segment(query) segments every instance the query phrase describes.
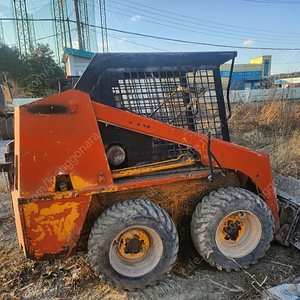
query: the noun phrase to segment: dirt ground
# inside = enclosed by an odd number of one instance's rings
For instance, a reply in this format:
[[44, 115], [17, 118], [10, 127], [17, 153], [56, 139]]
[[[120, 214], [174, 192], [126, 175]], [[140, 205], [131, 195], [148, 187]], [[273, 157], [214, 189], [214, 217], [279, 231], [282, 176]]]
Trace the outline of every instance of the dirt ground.
[[[25, 258], [18, 245], [10, 196], [6, 189], [5, 181], [0, 172], [0, 299], [28, 299], [32, 300], [45, 299], [103, 299], [107, 300], [128, 299], [195, 299], [199, 300], [216, 299], [261, 299], [262, 293], [268, 288], [285, 283], [291, 283], [300, 276], [300, 250], [293, 247], [285, 247], [275, 242], [260, 261], [246, 270], [228, 273], [211, 267], [199, 257], [190, 239], [185, 240], [185, 247], [190, 251], [181, 252], [173, 270], [165, 280], [155, 287], [149, 287], [143, 291], [127, 292], [112, 289], [95, 276], [89, 266], [86, 253], [80, 253], [73, 257], [44, 262], [34, 262]], [[266, 152], [270, 154], [273, 169], [286, 175], [291, 175], [299, 178], [300, 155], [299, 150], [299, 118], [300, 114], [299, 103], [296, 107], [279, 103], [264, 106], [251, 104], [237, 105], [231, 124], [233, 141], [252, 148]], [[0, 141], [0, 156], [3, 157], [3, 145]]]
[[260, 299], [262, 292], [267, 288], [284, 283], [290, 283], [300, 275], [300, 251], [292, 247], [286, 247], [274, 242], [264, 258], [257, 264], [246, 270], [235, 272], [218, 271], [200, 259], [190, 240], [189, 253], [180, 253], [178, 261], [172, 273], [158, 286], [150, 287], [143, 291], [127, 292], [112, 289], [107, 285], [102, 283], [93, 273], [88, 264], [86, 253], [81, 253], [71, 258], [42, 262], [34, 262], [25, 258], [18, 245], [14, 220], [9, 193], [5, 191], [5, 181], [1, 177], [0, 185], [0, 299], [29, 299], [33, 300], [44, 299], [127, 299], [230, 299]]

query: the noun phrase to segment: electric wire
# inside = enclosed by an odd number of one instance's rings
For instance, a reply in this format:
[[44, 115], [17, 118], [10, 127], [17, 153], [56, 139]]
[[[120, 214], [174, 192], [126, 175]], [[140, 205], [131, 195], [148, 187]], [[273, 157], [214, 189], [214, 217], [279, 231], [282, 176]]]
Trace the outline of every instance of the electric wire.
[[[209, 43], [193, 41], [171, 38], [156, 36], [147, 34], [143, 34], [135, 32], [121, 30], [119, 29], [115, 29], [107, 27], [106, 29], [109, 31], [117, 32], [121, 33], [130, 34], [137, 36], [160, 40], [177, 42], [185, 44], [201, 45], [206, 46], [216, 47], [231, 48], [239, 49], [260, 50], [265, 50], [280, 51], [284, 51], [295, 50], [299, 52], [300, 48], [295, 48], [281, 47], [275, 48], [277, 47], [262, 47], [242, 46], [238, 46], [221, 44]], [[90, 25], [91, 27], [98, 28], [102, 29], [102, 27], [91, 24]]]
[[[168, 16], [165, 14], [155, 12], [155, 13], [145, 9], [137, 8], [126, 3], [126, 5], [116, 1], [110, 0], [109, 4], [110, 3], [116, 3], [119, 5], [125, 6], [125, 8], [122, 8], [122, 12], [128, 12], [134, 14], [139, 14], [144, 17], [153, 19], [178, 25], [184, 26], [185, 32], [187, 28], [200, 29], [204, 29], [209, 32], [218, 33], [222, 33], [223, 35], [214, 35], [222, 38], [225, 35], [230, 36], [231, 39], [238, 39], [234, 37], [237, 36], [245, 36], [245, 34], [255, 36], [261, 36], [261, 38], [255, 38], [256, 40], [261, 39], [264, 41], [267, 40], [282, 41], [284, 40], [289, 41], [292, 39], [296, 39], [298, 43], [300, 36], [287, 38], [285, 34], [281, 39], [277, 32], [273, 37], [267, 37], [266, 34], [257, 32], [253, 33], [246, 32], [241, 30], [231, 29], [229, 33], [226, 29], [216, 26], [201, 24], [198, 22], [191, 21], [189, 16], [188, 24], [185, 20], [183, 25], [180, 20], [180, 19]], [[139, 10], [137, 11], [142, 11], [148, 13], [156, 15], [154, 16], [144, 15], [140, 14], [140, 12], [134, 12], [127, 9], [126, 8], [131, 8]], [[240, 34], [230, 35], [231, 32], [237, 32]], [[181, 14], [181, 19], [188, 17]], [[202, 32], [202, 34], [213, 35], [208, 33]], [[197, 25], [197, 27], [190, 25], [191, 24]], [[163, 18], [157, 18], [156, 16], [160, 16]], [[171, 19], [170, 21], [164, 20], [166, 19]], [[143, 4], [138, 6], [144, 6]], [[176, 22], [173, 22], [175, 18]], [[167, 26], [170, 27], [172, 26]], [[196, 31], [191, 31], [194, 32]], [[239, 33], [244, 33], [242, 34]]]
[[[36, 10], [31, 14], [34, 16], [40, 12], [42, 10], [44, 10], [44, 8], [50, 6], [50, 3], [47, 4], [42, 6], [36, 7], [34, 5], [33, 0], [31, 0], [31, 4]], [[47, 35], [47, 32], [46, 31], [43, 23], [38, 23], [38, 24], [41, 29], [40, 32], [43, 32], [44, 35]], [[34, 27], [37, 29], [39, 28], [36, 26]], [[38, 39], [35, 39], [35, 43], [37, 40]]]
[[112, 38], [120, 40], [123, 42], [128, 43], [137, 44], [137, 45], [151, 49], [152, 49], [164, 52], [169, 52], [171, 51], [167, 50], [151, 46], [140, 43], [134, 42], [136, 41], [131, 41], [124, 39], [121, 38], [117, 36], [109, 35], [110, 38]]
[[[139, 20], [162, 26], [170, 28], [177, 29], [187, 32], [191, 32], [199, 34], [199, 29], [198, 31], [190, 29], [188, 31], [187, 28], [192, 28], [197, 29], [197, 27], [186, 25], [184, 27], [180, 27], [176, 26], [179, 25], [183, 26], [178, 22], [168, 21], [168, 24], [165, 24], [142, 18]], [[205, 32], [201, 31], [201, 35], [216, 36], [214, 37], [228, 38], [241, 41], [245, 41], [246, 37], [240, 38], [235, 37], [229, 34], [225, 34], [219, 35], [221, 34], [214, 34], [218, 32], [213, 30], [207, 30], [210, 32]], [[295, 43], [294, 41], [290, 41], [289, 39], [285, 39], [263, 38], [265, 39], [258, 38], [254, 38], [255, 41], [258, 41], [262, 43], [274, 43], [278, 44], [278, 41], [287, 41], [283, 44], [291, 43]], [[130, 15], [119, 12], [118, 14], [123, 15], [128, 17], [132, 17]], [[161, 19], [153, 17], [151, 19], [159, 20]], [[237, 34], [236, 36], [242, 36], [241, 34]], [[300, 43], [299, 38], [296, 43], [299, 43]], [[169, 24], [174, 24], [172, 25], [167, 25]], [[113, 12], [109, 10], [108, 8], [108, 11]], [[129, 11], [127, 10], [122, 10], [125, 11]]]
[[[129, 37], [132, 42], [132, 44], [134, 44], [136, 48], [137, 51], [141, 51], [140, 50], [137, 43], [135, 42], [133, 37], [130, 35], [129, 36]], [[119, 18], [119, 17], [117, 14], [120, 23], [122, 23], [124, 28], [125, 28], [126, 31], [129, 31], [127, 26], [123, 19], [124, 18]], [[128, 48], [129, 50], [129, 47]]]
[[[235, 45], [221, 44], [201, 42], [196, 41], [192, 41], [180, 39], [170, 38], [152, 35], [148, 34], [144, 34], [136, 32], [128, 31], [117, 29], [115, 29], [107, 27], [105, 28], [101, 26], [97, 25], [83, 23], [84, 25], [88, 25], [91, 27], [101, 29], [105, 29], [109, 31], [121, 33], [128, 34], [136, 36], [165, 41], [177, 42], [177, 43], [197, 45], [215, 47], [239, 49], [258, 50], [284, 51], [288, 51], [292, 50], [296, 51], [300, 51], [300, 48], [294, 47], [263, 47], [243, 46]], [[41, 19], [33, 18], [35, 19], [31, 19], [31, 21], [38, 21], [42, 22], [49, 21], [53, 21], [54, 19], [53, 18], [49, 18]], [[0, 18], [0, 20], [16, 20], [13, 18]], [[76, 21], [74, 20], [70, 20], [71, 23], [76, 23]], [[17, 20], [28, 20], [26, 19], [20, 19], [20, 18]]]
[[[227, 24], [213, 21], [210, 21], [190, 16], [185, 16], [182, 14], [180, 14], [160, 9], [149, 6], [139, 3], [134, 2], [129, 0], [125, 0], [122, 2], [126, 2], [126, 6], [129, 3], [155, 11], [159, 11], [164, 13], [167, 14], [172, 15], [178, 18], [178, 17], [187, 19], [190, 23], [192, 19], [193, 20], [197, 21], [198, 24], [199, 22], [200, 21], [206, 23], [219, 25], [223, 27], [226, 26], [234, 29], [239, 28], [244, 30], [257, 31], [257, 29], [256, 29], [234, 25]], [[275, 32], [273, 31], [260, 28], [259, 31], [262, 32], [266, 32], [276, 34], [276, 36], [280, 33], [286, 35], [295, 35], [295, 36], [299, 37], [299, 34], [295, 34], [291, 32], [283, 32], [277, 31]], [[113, 0], [110, 0], [110, 2], [120, 3]]]

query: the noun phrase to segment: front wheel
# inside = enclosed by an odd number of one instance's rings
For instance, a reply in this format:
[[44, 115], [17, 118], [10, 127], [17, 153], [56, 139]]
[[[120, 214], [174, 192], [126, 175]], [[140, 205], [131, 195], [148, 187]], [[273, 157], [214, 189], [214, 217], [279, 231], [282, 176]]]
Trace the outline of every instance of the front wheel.
[[268, 249], [273, 238], [274, 230], [274, 222], [272, 214], [269, 208], [262, 199], [250, 191], [240, 188], [229, 187], [228, 189], [222, 188], [209, 194], [209, 196], [204, 197], [202, 202], [198, 204], [192, 218], [191, 227], [191, 233], [194, 244], [198, 252], [206, 261], [220, 270], [224, 269], [228, 271], [234, 270], [238, 271], [241, 268], [248, 268], [251, 264], [255, 264], [259, 258], [262, 258]]
[[164, 277], [166, 273], [170, 271], [177, 257], [178, 247], [178, 236], [176, 228], [170, 216], [160, 207], [151, 202], [137, 199], [139, 200], [127, 200], [109, 207], [96, 221], [90, 235], [88, 243], [88, 254], [90, 263], [96, 274], [111, 285], [123, 289], [133, 290], [137, 288], [141, 289], [154, 284]]

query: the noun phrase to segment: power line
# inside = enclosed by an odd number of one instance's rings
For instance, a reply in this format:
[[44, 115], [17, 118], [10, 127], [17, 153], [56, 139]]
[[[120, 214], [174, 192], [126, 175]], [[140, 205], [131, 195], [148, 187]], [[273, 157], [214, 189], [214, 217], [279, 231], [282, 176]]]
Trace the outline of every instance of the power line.
[[45, 4], [43, 5], [38, 7], [34, 6], [33, 2], [31, 0], [31, 3], [33, 7], [35, 10], [32, 14], [34, 15], [35, 14], [40, 11], [40, 10], [45, 8], [51, 5], [49, 4], [51, 3]]
[[[161, 20], [159, 18], [151, 17], [146, 16], [146, 18], [151, 18], [151, 20], [149, 20], [141, 18], [140, 20], [142, 21], [149, 22], [153, 24], [159, 25], [171, 28], [175, 28], [177, 29], [195, 33], [199, 33], [199, 28], [185, 24], [181, 24], [177, 21], [178, 22], [167, 21], [168, 24], [159, 23], [159, 22], [152, 21], [153, 19], [157, 20]], [[228, 38], [241, 41], [245, 41], [246, 37], [240, 38], [234, 36], [237, 36], [242, 36], [241, 34], [237, 34], [233, 36], [225, 33], [221, 35], [219, 34], [212, 34], [214, 33], [218, 33], [218, 31], [212, 30], [207, 30], [211, 32], [201, 32], [202, 35], [215, 36], [215, 37]], [[271, 40], [267, 42], [270, 43], [277, 43], [274, 41], [287, 41], [283, 44], [290, 43], [295, 43], [295, 42], [288, 39], [263, 38], [263, 39], [259, 38], [255, 38], [255, 41], [266, 42], [264, 41]], [[132, 17], [130, 15], [119, 12], [118, 13], [114, 12], [112, 13], [123, 15], [128, 17]], [[198, 29], [198, 31], [192, 30], [191, 29], [187, 30], [187, 28], [191, 28]], [[129, 10], [123, 9], [121, 10], [123, 11], [127, 11]], [[299, 37], [296, 42], [299, 43]], [[179, 27], [175, 25], [183, 26], [184, 27]]]
[[30, 21], [28, 20], [32, 21], [45, 22], [53, 21], [56, 19], [52, 18], [35, 18], [31, 19], [25, 18], [17, 18], [3, 17], [5, 18], [0, 18], [0, 20], [11, 21], [16, 21], [17, 19], [23, 21]]
[[[51, 35], [46, 36], [39, 38], [37, 38], [36, 41], [38, 41], [46, 39], [53, 37], [57, 36], [55, 35], [57, 34], [53, 34]], [[76, 29], [72, 29], [69, 31], [73, 32], [71, 31], [76, 31]]]
[[131, 41], [124, 39], [122, 39], [119, 37], [111, 35], [108, 36], [111, 38], [121, 40], [126, 43], [130, 43], [136, 45], [137, 45], [148, 48], [164, 52], [170, 52], [170, 51], [163, 49], [147, 45], [135, 42], [136, 41]]
[[[229, 48], [237, 49], [260, 50], [283, 51], [300, 51], [300, 48], [296, 48], [278, 47], [279, 48], [271, 47], [261, 47], [241, 46], [227, 45], [221, 44], [209, 43], [193, 41], [178, 39], [163, 37], [140, 33], [128, 31], [106, 27], [105, 29], [109, 31], [132, 35], [142, 37], [160, 40], [173, 42], [187, 44], [206, 46], [214, 47]], [[49, 18], [45, 19], [41, 19], [33, 18], [32, 21], [52, 21], [55, 19]], [[90, 27], [95, 28], [102, 29], [102, 27], [97, 25], [89, 24], [89, 25]], [[14, 18], [0, 18], [0, 20], [14, 20]], [[71, 23], [76, 23], [76, 21], [74, 20], [70, 20]], [[88, 25], [88, 24], [84, 24], [84, 25]]]
[[[207, 31], [221, 34], [222, 32], [223, 36], [217, 35], [214, 36], [223, 37], [225, 33], [225, 35], [229, 35], [232, 39], [239, 39], [234, 36], [244, 36], [245, 34], [249, 35], [249, 33], [241, 30], [236, 30], [236, 26], [234, 27], [235, 29], [231, 29], [229, 34], [224, 28], [223, 24], [222, 27], [202, 24], [200, 24], [197, 18], [197, 22], [191, 21], [191, 18], [180, 14], [181, 18], [179, 20], [178, 17], [174, 18], [174, 16], [167, 16], [166, 14], [173, 14], [177, 17], [177, 14], [163, 11], [164, 14], [158, 13], [157, 11], [161, 12], [162, 10], [151, 8], [154, 12], [144, 9], [135, 7], [130, 5], [126, 2], [126, 4], [121, 3], [116, 1], [110, 0], [110, 3], [115, 3], [126, 7], [121, 10], [130, 13], [135, 13], [126, 9], [127, 8], [132, 8], [144, 12], [156, 15], [154, 16], [142, 15], [142, 16], [157, 20], [184, 26], [185, 31], [187, 27], [196, 29], [203, 28]], [[286, 40], [288, 41], [291, 40], [284, 35], [281, 39], [277, 31], [274, 36], [275, 38], [266, 37], [265, 33], [260, 33], [256, 31], [255, 34], [250, 33], [253, 36], [259, 36], [263, 37], [263, 40]], [[188, 23], [180, 24], [180, 20], [188, 17]], [[232, 37], [231, 32], [236, 32], [244, 34], [236, 34]], [[299, 35], [296, 37], [292, 37], [290, 38], [299, 40]], [[143, 7], [147, 7], [149, 6], [141, 5], [137, 5]], [[171, 19], [171, 21], [165, 21], [164, 19]], [[197, 27], [189, 25], [191, 24], [197, 25]], [[155, 16], [160, 16], [164, 18], [162, 19]], [[210, 33], [206, 33], [202, 32], [204, 34], [211, 35]], [[220, 22], [216, 24], [221, 24]], [[133, 3], [130, 0], [129, 2]], [[158, 23], [152, 22], [156, 24]], [[126, 15], [129, 17], [131, 16]], [[140, 14], [140, 12], [137, 13]], [[176, 22], [173, 21], [176, 20]], [[168, 25], [163, 25], [166, 26]], [[172, 26], [167, 26], [170, 27]]]
[[[56, 36], [56, 34], [52, 34], [50, 35], [49, 35], [42, 37], [36, 39], [36, 41], [38, 41], [51, 38]], [[17, 44], [15, 43], [13, 44], [13, 43], [10, 44], [6, 46], [13, 46]], [[76, 29], [72, 29], [69, 31], [73, 32], [71, 31], [76, 31]]]
[[[123, 24], [123, 28], [126, 30], [129, 30], [128, 27], [123, 19], [124, 18], [119, 17], [119, 14], [116, 14], [119, 21], [122, 26]], [[129, 37], [135, 46], [135, 47], [138, 52], [140, 51], [139, 46], [135, 43], [134, 38], [135, 37], [130, 36]], [[111, 22], [113, 22], [113, 19], [115, 18], [112, 18]], [[129, 49], [128, 45], [126, 43], [126, 45], [128, 48]], [[116, 44], [117, 48], [118, 48], [117, 42]]]
[[[161, 37], [152, 35], [144, 34], [133, 32], [116, 29], [108, 28], [109, 27], [105, 28], [109, 31], [112, 31], [127, 34], [154, 39], [162, 40], [166, 41], [177, 42], [187, 44], [189, 44], [207, 46], [215, 47], [230, 48], [241, 49], [258, 50], [262, 50], [283, 51], [288, 51], [292, 50], [299, 51], [300, 49], [300, 48], [284, 48], [264, 47], [260, 47], [240, 46], [236, 46], [219, 44], [209, 43], [200, 42], [184, 40], [171, 38]], [[101, 26], [94, 25], [90, 24], [90, 26], [96, 28], [100, 28], [101, 30]]]
[[[210, 21], [202, 19], [189, 16], [184, 16], [184, 15], [168, 11], [155, 8], [145, 5], [138, 3], [138, 4], [132, 1], [128, 0], [125, 0], [127, 6], [129, 2], [130, 3], [141, 7], [144, 7], [150, 9], [154, 11], [159, 11], [164, 13], [167, 14], [182, 18], [185, 18], [191, 22], [191, 20], [196, 20], [197, 22], [201, 21], [201, 22], [219, 25], [223, 26], [221, 28], [225, 26], [227, 27], [234, 28], [234, 29], [239, 28], [253, 31], [255, 29], [247, 27], [244, 27], [233, 25], [212, 21]], [[267, 30], [260, 28], [259, 31], [261, 32], [274, 33], [279, 34], [299, 36], [291, 32], [284, 32]], [[120, 3], [112, 0], [109, 1], [121, 4]], [[286, 0], [281, 0], [284, 1]]]

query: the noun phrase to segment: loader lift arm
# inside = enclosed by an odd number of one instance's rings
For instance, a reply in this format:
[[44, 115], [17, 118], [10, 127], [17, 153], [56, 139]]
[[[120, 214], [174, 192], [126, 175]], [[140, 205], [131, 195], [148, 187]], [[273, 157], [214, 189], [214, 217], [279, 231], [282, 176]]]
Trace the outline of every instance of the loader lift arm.
[[[220, 140], [212, 137], [210, 143], [211, 150], [223, 168], [228, 169], [235, 170], [249, 177], [256, 184], [262, 195], [265, 201], [272, 211], [275, 223], [275, 231], [279, 231], [279, 224], [277, 198], [273, 183], [272, 172], [268, 155]], [[208, 136], [180, 128], [138, 115], [94, 102], [92, 102], [97, 121], [141, 133], [187, 146], [193, 148], [200, 153], [201, 161], [204, 165], [209, 166], [209, 157], [207, 149], [208, 141]], [[213, 166], [218, 168], [218, 164], [213, 160]]]

